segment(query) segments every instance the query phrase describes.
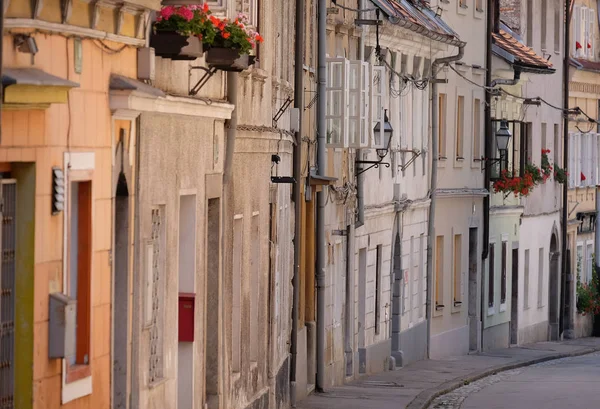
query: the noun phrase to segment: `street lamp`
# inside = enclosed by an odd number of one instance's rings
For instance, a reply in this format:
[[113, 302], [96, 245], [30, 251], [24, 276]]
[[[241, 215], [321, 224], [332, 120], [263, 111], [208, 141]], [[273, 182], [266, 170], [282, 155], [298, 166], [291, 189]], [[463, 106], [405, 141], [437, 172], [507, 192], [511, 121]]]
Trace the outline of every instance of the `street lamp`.
[[512, 134], [509, 128], [508, 120], [501, 120], [499, 129], [495, 132], [496, 146], [499, 153], [499, 158], [486, 158], [486, 163], [484, 169], [497, 163], [499, 163], [499, 173], [491, 178], [494, 179], [501, 177], [502, 173], [508, 166], [508, 147]]
[[[383, 144], [384, 148], [380, 148], [376, 149], [378, 155], [381, 160], [387, 155], [389, 148], [390, 143], [393, 133], [393, 129], [388, 119], [387, 114], [387, 110], [384, 110], [383, 127]], [[381, 129], [381, 121], [375, 125], [373, 130], [375, 134], [381, 134], [382, 130]]]
[[391, 125], [387, 116], [387, 110], [384, 110], [383, 123], [383, 130], [382, 127], [382, 121], [378, 122], [373, 129], [374, 135], [378, 134], [383, 137], [383, 141], [382, 148], [376, 148], [376, 150], [379, 160], [375, 161], [364, 161], [358, 160], [354, 163], [359, 164], [367, 164], [372, 165], [366, 168], [362, 169], [362, 168], [357, 171], [357, 176], [361, 174], [374, 167], [377, 168], [381, 165], [383, 165], [389, 168], [390, 164], [386, 162], [381, 161], [386, 157], [389, 150], [390, 144], [393, 134], [393, 129]]

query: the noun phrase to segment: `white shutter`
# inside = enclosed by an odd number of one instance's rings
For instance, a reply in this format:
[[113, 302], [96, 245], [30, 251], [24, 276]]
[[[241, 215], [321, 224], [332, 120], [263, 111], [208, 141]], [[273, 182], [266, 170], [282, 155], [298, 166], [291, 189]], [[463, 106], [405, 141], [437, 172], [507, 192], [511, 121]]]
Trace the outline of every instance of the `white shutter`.
[[361, 122], [360, 137], [360, 147], [368, 147], [370, 144], [370, 138], [371, 120], [370, 122], [371, 112], [370, 96], [371, 88], [371, 76], [372, 76], [370, 63], [366, 62], [362, 62], [361, 71], [361, 113], [360, 124]]
[[569, 153], [568, 162], [568, 167], [567, 171], [569, 175], [568, 178], [569, 187], [574, 189], [575, 185], [575, 174], [576, 170], [575, 161], [576, 154], [575, 149], [575, 133], [569, 133], [568, 148]]
[[348, 119], [347, 123], [348, 147], [359, 148], [361, 140], [361, 123], [363, 107], [361, 103], [362, 90], [361, 83], [361, 75], [362, 61], [349, 61], [348, 90]]
[[586, 56], [586, 43], [587, 23], [587, 19], [588, 15], [587, 11], [587, 7], [581, 7], [580, 15], [579, 36], [579, 40], [578, 40], [582, 47], [579, 51], [578, 56]]
[[348, 70], [348, 61], [343, 58], [329, 58], [327, 61], [327, 97], [326, 118], [327, 132], [326, 139], [329, 147], [342, 147], [347, 146], [347, 119], [348, 89], [347, 84]]
[[592, 132], [591, 137], [591, 141], [592, 145], [591, 149], [592, 161], [591, 159], [592, 169], [592, 185], [598, 185], [599, 178], [598, 171], [598, 134]]
[[[382, 122], [384, 117], [384, 104], [386, 100], [386, 92], [387, 90], [385, 70], [385, 66], [374, 66], [372, 70], [372, 125], [371, 130], [378, 122]], [[371, 132], [373, 136], [371, 146], [373, 148], [384, 148], [383, 143], [383, 126], [380, 126], [381, 132], [375, 134], [375, 132]]]
[[[586, 45], [586, 49], [588, 58], [594, 58], [594, 34], [595, 22], [597, 18], [596, 15], [596, 11], [592, 9], [588, 9], [588, 43]], [[589, 47], [587, 49], [589, 43]]]
[[578, 56], [580, 51], [576, 46], [577, 42], [581, 43], [580, 39], [581, 31], [581, 6], [575, 5], [573, 8], [572, 24], [571, 43], [572, 41], [571, 48], [572, 52], [574, 56]]

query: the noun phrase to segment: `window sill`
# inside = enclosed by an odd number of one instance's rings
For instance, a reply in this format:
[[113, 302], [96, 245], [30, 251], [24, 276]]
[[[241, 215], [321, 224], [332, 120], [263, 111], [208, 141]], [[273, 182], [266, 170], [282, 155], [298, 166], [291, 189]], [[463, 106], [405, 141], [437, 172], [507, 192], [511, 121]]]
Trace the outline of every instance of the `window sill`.
[[167, 379], [164, 375], [163, 377], [155, 381], [148, 384], [148, 388], [151, 389], [157, 388], [158, 387], [165, 383], [167, 380]]
[[445, 305], [441, 304], [436, 304], [435, 309], [437, 311], [443, 311], [443, 310], [445, 307]]
[[[67, 370], [68, 364], [63, 360], [64, 364], [63, 365], [63, 378], [61, 394], [61, 404], [66, 404], [70, 402], [92, 394], [92, 376], [90, 375], [81, 379], [72, 381], [67, 384], [67, 379], [68, 374]], [[89, 365], [85, 365], [85, 366], [89, 367]]]
[[504, 303], [500, 305], [499, 312], [505, 312], [507, 309], [506, 303]]
[[71, 365], [67, 362], [66, 367], [67, 367], [65, 381], [66, 385], [91, 376], [91, 370], [90, 365], [83, 365], [81, 364]]
[[487, 316], [491, 316], [495, 314], [495, 310], [494, 306], [488, 306]]

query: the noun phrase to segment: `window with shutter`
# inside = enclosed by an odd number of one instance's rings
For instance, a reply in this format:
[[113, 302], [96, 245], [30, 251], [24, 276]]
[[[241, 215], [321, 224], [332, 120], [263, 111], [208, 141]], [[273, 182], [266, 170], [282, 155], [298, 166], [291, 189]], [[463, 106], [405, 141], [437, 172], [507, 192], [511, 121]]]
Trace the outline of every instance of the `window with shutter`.
[[331, 58], [327, 60], [327, 89], [326, 120], [327, 132], [326, 139], [329, 147], [342, 147], [347, 146], [348, 142], [347, 121], [347, 115], [348, 93], [347, 80], [349, 68], [349, 64], [347, 60], [343, 58]]
[[596, 20], [596, 11], [592, 9], [588, 9], [588, 38], [586, 46], [587, 54], [588, 58], [594, 58], [594, 24]]
[[574, 189], [575, 185], [575, 176], [576, 170], [575, 159], [576, 155], [575, 148], [576, 144], [575, 143], [575, 134], [570, 132], [569, 136], [568, 147], [569, 151], [568, 166], [567, 172], [569, 173], [569, 187]]
[[347, 122], [348, 146], [356, 148], [360, 148], [361, 134], [361, 127], [362, 111], [361, 98], [362, 94], [361, 79], [361, 73], [362, 63], [359, 61], [349, 61], [348, 90], [348, 120]]
[[573, 55], [578, 56], [580, 53], [580, 49], [582, 46], [580, 37], [581, 33], [581, 6], [577, 5], [573, 6], [572, 24], [571, 43], [571, 48]]
[[361, 93], [360, 100], [361, 104], [360, 133], [360, 147], [368, 147], [370, 144], [369, 136], [371, 127], [370, 116], [370, 98], [369, 100], [371, 85], [371, 65], [367, 62], [361, 62]]
[[[384, 115], [384, 104], [386, 100], [386, 93], [387, 87], [386, 83], [385, 66], [374, 66], [372, 70], [372, 129], [378, 122], [383, 121]], [[381, 132], [377, 133], [373, 132], [373, 135], [371, 147], [376, 148], [384, 148], [383, 143], [383, 126], [380, 126]]]

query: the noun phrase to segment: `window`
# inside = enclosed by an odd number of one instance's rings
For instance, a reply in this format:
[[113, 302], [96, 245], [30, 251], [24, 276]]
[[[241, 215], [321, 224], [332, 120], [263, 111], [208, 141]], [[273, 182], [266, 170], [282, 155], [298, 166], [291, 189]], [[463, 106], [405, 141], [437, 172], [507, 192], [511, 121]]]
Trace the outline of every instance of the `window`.
[[459, 0], [459, 5], [461, 8], [465, 8], [469, 7], [467, 5], [467, 0]]
[[490, 243], [489, 248], [488, 260], [489, 266], [488, 271], [489, 269], [488, 286], [488, 307], [493, 308], [494, 304], [495, 280], [495, 273], [494, 269], [495, 265], [495, 243]]
[[529, 283], [530, 283], [529, 277], [530, 265], [530, 251], [527, 249], [524, 254], [524, 309], [528, 309], [530, 305], [529, 304], [529, 291], [530, 287]]
[[599, 172], [598, 161], [598, 140], [599, 134], [590, 132], [591, 133], [573, 133], [569, 134], [569, 165], [568, 169], [569, 175], [569, 188], [577, 187], [594, 186], [598, 181]]
[[441, 309], [444, 307], [443, 302], [443, 276], [444, 254], [444, 236], [437, 236], [436, 241], [436, 260], [435, 287], [435, 301], [436, 309]]
[[[373, 73], [372, 80], [372, 122], [371, 131], [377, 123], [383, 120], [384, 116], [384, 106], [386, 99], [387, 83], [386, 81], [385, 66], [375, 66], [371, 68]], [[373, 132], [372, 147], [377, 148], [384, 148], [383, 144], [384, 142], [382, 138], [383, 127], [381, 127], [382, 132], [376, 134]]]
[[350, 61], [349, 64], [348, 89], [349, 87], [348, 116], [348, 138], [350, 147], [358, 148], [368, 146], [368, 137], [370, 133], [369, 124], [367, 120], [369, 107], [368, 98], [371, 80], [370, 77], [369, 64], [361, 61]]
[[538, 309], [544, 306], [543, 299], [544, 276], [544, 248], [539, 248], [538, 263]]
[[456, 159], [464, 159], [463, 149], [464, 129], [464, 96], [458, 96], [457, 102], [456, 133]]
[[508, 256], [507, 242], [503, 240], [502, 244], [501, 267], [501, 304], [506, 304], [507, 286], [507, 254]]
[[459, 306], [462, 302], [462, 280], [461, 282], [462, 274], [462, 235], [458, 234], [454, 236], [454, 264], [453, 268], [454, 282], [454, 286], [453, 290], [454, 294], [454, 306]]
[[446, 98], [446, 94], [440, 93], [438, 97], [438, 105], [439, 109], [438, 116], [438, 155], [440, 159], [446, 159]]
[[327, 60], [327, 106], [326, 111], [327, 137], [327, 144], [331, 147], [343, 147], [348, 145], [347, 119], [348, 88], [347, 83], [349, 64], [347, 60], [343, 58], [336, 58]]
[[524, 140], [524, 149], [523, 156], [525, 164], [529, 164], [533, 163], [533, 143], [532, 139], [533, 129], [533, 124], [528, 122], [525, 126], [526, 134]]
[[147, 249], [149, 252], [147, 259], [151, 282], [150, 291], [151, 308], [149, 328], [150, 346], [149, 371], [149, 383], [153, 384], [163, 379], [163, 353], [165, 294], [165, 251], [166, 245], [165, 206], [159, 206], [152, 209], [151, 216], [151, 235], [149, 245]]
[[547, 147], [547, 125], [546, 123], [542, 123], [541, 126], [541, 139], [542, 145], [541, 143], [542, 149], [546, 149]]
[[546, 51], [547, 24], [547, 0], [541, 0], [541, 14], [540, 12], [541, 18], [541, 49]]
[[232, 370], [238, 373], [241, 369], [241, 359], [242, 315], [242, 286], [243, 230], [243, 215], [234, 215], [232, 254], [233, 252], [233, 265], [232, 288], [233, 297], [232, 302]]
[[533, 45], [533, 0], [527, 0], [527, 24], [526, 29], [527, 45], [530, 47], [534, 46]]
[[562, 1], [556, 0], [554, 2], [554, 31], [553, 29], [554, 37], [554, 52], [560, 52], [560, 42], [562, 22], [561, 17]]
[[594, 265], [593, 267], [594, 249], [594, 244], [588, 242], [586, 247], [586, 280], [589, 284], [592, 280], [593, 275], [593, 271]]
[[554, 142], [553, 146], [554, 162], [554, 167], [556, 167], [556, 165], [560, 166], [562, 168], [563, 166], [560, 155], [561, 148], [560, 143], [560, 131], [559, 126], [558, 124], [554, 124]]
[[480, 99], [475, 98], [473, 102], [473, 160], [481, 160], [481, 103]]
[[376, 249], [376, 266], [375, 289], [375, 333], [378, 334], [380, 333], [380, 321], [381, 299], [381, 275], [382, 253], [382, 245], [378, 245]]
[[594, 59], [594, 45], [595, 47], [594, 41], [595, 33], [594, 28], [595, 30], [594, 23], [597, 20], [596, 11], [592, 9], [587, 10], [588, 15], [587, 34], [586, 33], [587, 39], [586, 46], [587, 54], [587, 58]]
[[483, 0], [475, 0], [475, 7], [477, 11], [482, 12], [483, 10]]
[[72, 382], [91, 375], [90, 367], [91, 317], [91, 284], [92, 250], [92, 184], [90, 180], [80, 181], [75, 177], [71, 177], [70, 192], [69, 228], [68, 291], [70, 298], [77, 300], [76, 311], [75, 356], [67, 357], [67, 382]]

